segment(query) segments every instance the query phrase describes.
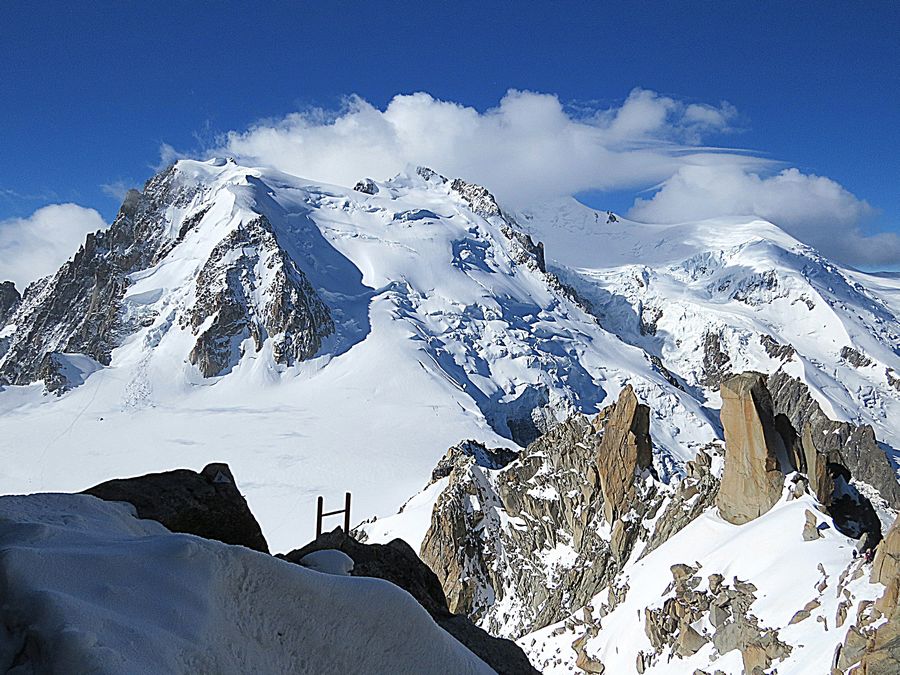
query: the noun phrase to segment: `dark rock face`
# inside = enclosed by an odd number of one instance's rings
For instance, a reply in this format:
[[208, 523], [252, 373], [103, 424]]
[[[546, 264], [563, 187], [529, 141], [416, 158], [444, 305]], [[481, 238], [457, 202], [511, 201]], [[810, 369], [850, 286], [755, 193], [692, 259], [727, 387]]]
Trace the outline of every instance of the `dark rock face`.
[[182, 469], [130, 478], [111, 480], [88, 489], [83, 492], [107, 501], [123, 501], [134, 505], [139, 517], [158, 521], [171, 531], [191, 534], [229, 544], [241, 545], [259, 551], [268, 553], [268, 547], [260, 527], [238, 489], [227, 464], [210, 464], [199, 473]]
[[119, 306], [127, 286], [127, 275], [154, 264], [170, 242], [161, 223], [163, 210], [170, 204], [188, 207], [195, 193], [176, 184], [174, 166], [149, 180], [143, 192], [129, 191], [113, 223], [108, 230], [89, 234], [80, 250], [52, 276], [30, 285], [16, 313], [17, 332], [11, 337], [7, 351], [0, 359], [0, 380], [15, 384], [28, 384], [41, 378], [39, 372], [47, 355], [53, 353], [79, 353], [87, 355], [104, 365], [109, 365], [111, 351], [129, 330], [119, 316]]
[[768, 335], [760, 335], [760, 342], [769, 356], [774, 359], [781, 361], [788, 361], [793, 357], [796, 351], [792, 345], [788, 344], [781, 344], [772, 337]]
[[375, 183], [372, 179], [367, 178], [362, 180], [361, 180], [355, 185], [353, 189], [358, 192], [366, 194], [373, 195], [377, 193], [378, 189]]
[[323, 534], [313, 542], [299, 549], [280, 557], [290, 562], [299, 564], [305, 556], [315, 551], [330, 549], [341, 551], [354, 560], [352, 575], [384, 579], [406, 590], [425, 608], [438, 624], [489, 665], [501, 675], [512, 675], [537, 673], [522, 650], [511, 641], [493, 637], [473, 623], [467, 617], [451, 613], [440, 583], [435, 575], [416, 555], [409, 545], [398, 539], [384, 545], [378, 544], [366, 545], [346, 535], [338, 528], [331, 532]]
[[[196, 332], [211, 317], [211, 321], [199, 335], [189, 357], [191, 362], [199, 367], [204, 377], [212, 377], [223, 373], [239, 359], [238, 347], [245, 338], [252, 337], [258, 351], [267, 337], [275, 337], [275, 361], [289, 365], [311, 357], [317, 352], [323, 339], [335, 329], [329, 311], [303, 273], [278, 245], [274, 232], [265, 217], [260, 217], [237, 228], [216, 246], [197, 278], [197, 299], [190, 317], [190, 325]], [[264, 307], [254, 308], [254, 299], [257, 295], [268, 299]]]
[[873, 486], [893, 509], [900, 509], [900, 489], [894, 468], [878, 444], [871, 426], [858, 426], [845, 422], [837, 422], [828, 418], [810, 394], [806, 385], [781, 371], [767, 377], [767, 387], [770, 391], [776, 416], [783, 415], [793, 428], [799, 431], [793, 454], [799, 459], [799, 469], [807, 473], [819, 499], [827, 506], [831, 503], [830, 476], [836, 469], [829, 469], [829, 464], [835, 464], [846, 468], [852, 477]]
[[869, 366], [873, 363], [871, 359], [852, 347], [848, 346], [843, 346], [840, 353], [842, 359], [857, 368], [860, 368]]
[[0, 283], [0, 327], [13, 315], [21, 300], [21, 295], [11, 280]]
[[[88, 235], [82, 248], [53, 276], [30, 285], [15, 314], [17, 329], [0, 352], [0, 382], [27, 384], [46, 377], [47, 388], [60, 392], [65, 389], [50, 370], [53, 354], [83, 353], [103, 365], [109, 365], [112, 350], [128, 335], [139, 329], [146, 316], [128, 316], [122, 305], [130, 274], [154, 266], [173, 250], [202, 221], [209, 209], [201, 200], [209, 188], [180, 179], [175, 165], [149, 180], [142, 192], [129, 191], [110, 229]], [[183, 326], [190, 325], [199, 335], [189, 358], [207, 378], [227, 371], [240, 356], [238, 346], [250, 336], [258, 349], [266, 339], [272, 338], [276, 362], [289, 365], [312, 356], [334, 328], [330, 313], [299, 268], [279, 246], [272, 227], [262, 216], [231, 231], [216, 247], [196, 279], [196, 302], [181, 319]], [[188, 212], [175, 233], [168, 219], [169, 206]]]
[[432, 473], [431, 481], [433, 482], [450, 475], [453, 468], [459, 461], [460, 457], [473, 457], [477, 466], [497, 470], [503, 468], [519, 457], [519, 452], [506, 448], [488, 448], [481, 442], [470, 440], [466, 440], [450, 448], [442, 459], [438, 463]]
[[700, 380], [700, 384], [707, 387], [716, 388], [731, 375], [731, 361], [726, 351], [721, 346], [721, 336], [717, 333], [709, 332], [704, 335], [703, 346], [703, 356], [702, 360], [703, 374]]

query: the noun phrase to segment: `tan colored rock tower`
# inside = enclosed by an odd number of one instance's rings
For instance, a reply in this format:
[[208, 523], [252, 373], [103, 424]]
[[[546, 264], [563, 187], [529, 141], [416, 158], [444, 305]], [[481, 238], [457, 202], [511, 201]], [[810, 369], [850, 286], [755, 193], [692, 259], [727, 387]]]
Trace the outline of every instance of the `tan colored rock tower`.
[[785, 455], [783, 442], [775, 428], [770, 395], [766, 387], [764, 376], [758, 373], [747, 372], [733, 376], [722, 382], [720, 389], [722, 401], [721, 416], [725, 438], [725, 467], [716, 503], [723, 518], [734, 524], [744, 524], [769, 511], [781, 496], [785, 478], [778, 458]]

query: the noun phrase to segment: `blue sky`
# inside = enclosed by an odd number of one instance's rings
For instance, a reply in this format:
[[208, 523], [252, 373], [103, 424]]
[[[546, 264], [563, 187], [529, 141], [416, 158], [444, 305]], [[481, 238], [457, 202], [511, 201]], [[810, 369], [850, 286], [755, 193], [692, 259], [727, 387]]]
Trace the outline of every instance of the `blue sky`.
[[[497, 107], [509, 89], [554, 94], [572, 117], [619, 109], [635, 88], [655, 93], [655, 101], [674, 101], [679, 121], [690, 104], [705, 105], [728, 118], [689, 139], [678, 120], [652, 138], [657, 143], [671, 141], [677, 126], [678, 144], [750, 149], [753, 156], [785, 162], [752, 172], [797, 168], [801, 175], [827, 176], [857, 199], [843, 223], [865, 233], [900, 230], [900, 39], [900, 3], [792, 2], [718, 3], [709, 2], [561, 3], [472, 2], [416, 2], [317, 3], [177, 2], [143, 3], [0, 3], [0, 223], [25, 222], [41, 206], [70, 202], [95, 209], [108, 221], [117, 210], [117, 188], [144, 182], [159, 162], [163, 143], [183, 152], [203, 154], [231, 130], [241, 132], [265, 118], [278, 128], [287, 114], [316, 107], [331, 111], [346, 110], [346, 96], [356, 94], [377, 110], [384, 110], [397, 94], [420, 92], [483, 112]], [[592, 204], [627, 213], [639, 191], [652, 187], [649, 174], [631, 181], [609, 182], [582, 197]], [[673, 184], [673, 199], [660, 201], [647, 215], [679, 213]]]

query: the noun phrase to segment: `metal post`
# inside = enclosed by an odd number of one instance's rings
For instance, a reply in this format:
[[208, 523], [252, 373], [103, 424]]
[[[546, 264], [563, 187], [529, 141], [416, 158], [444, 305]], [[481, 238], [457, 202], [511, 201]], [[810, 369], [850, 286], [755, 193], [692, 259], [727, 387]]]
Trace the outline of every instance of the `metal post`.
[[317, 502], [317, 508], [316, 531], [316, 538], [318, 539], [321, 534], [322, 530], [323, 506], [323, 496], [319, 496]]
[[351, 494], [350, 492], [346, 492], [345, 497], [345, 512], [344, 525], [345, 523], [344, 532], [345, 536], [349, 536], [350, 528], [350, 516]]

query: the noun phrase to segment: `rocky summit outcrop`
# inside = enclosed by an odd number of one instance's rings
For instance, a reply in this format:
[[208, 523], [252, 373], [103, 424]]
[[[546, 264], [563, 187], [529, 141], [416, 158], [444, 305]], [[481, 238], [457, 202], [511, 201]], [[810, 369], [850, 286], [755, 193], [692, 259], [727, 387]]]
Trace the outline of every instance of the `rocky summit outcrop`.
[[109, 230], [88, 234], [79, 251], [53, 275], [29, 285], [13, 318], [17, 328], [0, 360], [0, 380], [15, 384], [27, 384], [40, 379], [40, 370], [47, 355], [55, 352], [84, 354], [105, 365], [109, 364], [111, 351], [130, 328], [118, 310], [127, 287], [129, 274], [152, 265], [168, 243], [163, 212], [170, 205], [186, 207], [194, 196], [192, 191], [182, 188], [176, 179], [173, 166], [148, 181], [143, 192], [129, 190]]
[[786, 455], [784, 444], [775, 427], [771, 398], [765, 384], [765, 376], [758, 373], [743, 373], [726, 379], [721, 385], [722, 408], [721, 415], [725, 438], [725, 466], [716, 502], [721, 516], [733, 524], [746, 523], [769, 511], [781, 496], [785, 478], [781, 464]]
[[440, 583], [435, 575], [418, 557], [409, 545], [398, 538], [385, 545], [360, 543], [339, 529], [323, 534], [306, 546], [279, 557], [299, 565], [309, 554], [324, 550], [338, 550], [353, 560], [351, 575], [384, 579], [406, 590], [423, 606], [438, 624], [501, 675], [526, 675], [539, 672], [532, 667], [523, 651], [512, 641], [494, 637], [474, 624], [469, 618], [451, 612]]
[[173, 532], [188, 533], [229, 544], [237, 544], [259, 551], [268, 552], [268, 546], [260, 527], [238, 489], [227, 464], [215, 463], [207, 466], [199, 473], [185, 469], [181, 469], [131, 478], [110, 480], [88, 489], [83, 492], [107, 501], [128, 502], [134, 506], [139, 517], [157, 521]]
[[453, 447], [439, 464], [437, 477], [449, 477], [448, 484], [435, 503], [431, 524], [421, 545], [421, 557], [438, 575], [452, 611], [462, 612], [493, 633], [516, 638], [567, 617], [606, 587], [610, 587], [609, 602], [596, 609], [605, 614], [627, 594], [627, 586], [615, 586], [614, 579], [633, 553], [652, 550], [711, 506], [718, 483], [709, 471], [710, 457], [702, 450], [690, 465], [690, 474], [676, 485], [666, 486], [656, 481], [651, 465], [648, 409], [637, 401], [634, 391], [626, 386], [616, 403], [591, 418], [577, 413], [540, 437], [502, 468], [495, 465], [500, 452], [465, 452]]
[[[49, 388], [61, 394], [70, 385], [57, 373], [47, 371], [51, 355], [85, 355], [100, 365], [110, 365], [112, 350], [133, 332], [153, 325], [157, 314], [141, 301], [129, 304], [125, 297], [135, 274], [156, 266], [193, 232], [201, 228], [211, 207], [203, 200], [211, 188], [180, 172], [175, 164], [149, 180], [141, 192], [130, 190], [110, 228], [88, 235], [81, 249], [54, 274], [30, 285], [20, 303], [4, 310], [5, 300], [0, 300], [0, 314], [14, 312], [8, 319], [16, 328], [0, 348], [0, 383], [27, 384], [43, 379]], [[316, 354], [323, 338], [335, 331], [330, 312], [304, 274], [280, 246], [272, 226], [262, 215], [212, 234], [221, 238], [196, 271], [192, 302], [180, 303], [165, 324], [192, 330], [196, 340], [187, 358], [206, 378], [227, 372], [240, 358], [242, 342], [251, 337], [258, 352], [266, 340], [272, 339], [272, 355], [276, 363], [288, 365]]]

